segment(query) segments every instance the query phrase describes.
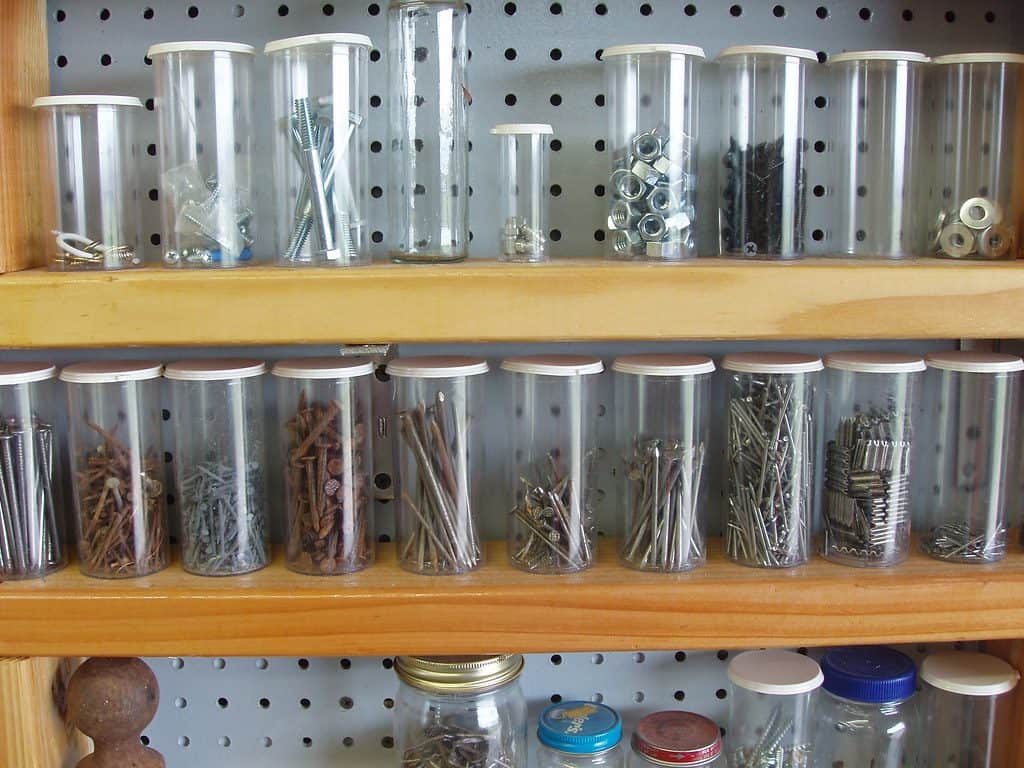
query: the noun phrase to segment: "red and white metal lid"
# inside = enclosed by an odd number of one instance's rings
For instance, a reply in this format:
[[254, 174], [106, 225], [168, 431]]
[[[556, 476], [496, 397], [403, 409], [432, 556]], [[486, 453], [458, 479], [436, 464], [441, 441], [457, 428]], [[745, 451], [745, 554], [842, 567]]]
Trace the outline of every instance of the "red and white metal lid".
[[663, 711], [650, 714], [641, 719], [635, 728], [632, 738], [632, 750], [656, 765], [675, 766], [701, 766], [720, 756], [722, 749], [720, 730], [717, 724], [708, 718], [692, 712], [680, 711]]

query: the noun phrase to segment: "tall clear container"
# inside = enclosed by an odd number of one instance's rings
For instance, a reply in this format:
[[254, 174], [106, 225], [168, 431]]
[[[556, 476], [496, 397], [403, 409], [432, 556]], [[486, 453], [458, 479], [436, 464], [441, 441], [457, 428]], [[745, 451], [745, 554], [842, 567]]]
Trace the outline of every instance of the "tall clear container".
[[722, 745], [719, 726], [708, 718], [692, 712], [680, 711], [662, 711], [646, 715], [638, 723], [631, 739], [632, 748], [628, 764], [629, 768], [646, 768], [650, 766], [685, 766], [707, 768], [726, 768], [727, 760]]
[[833, 83], [833, 135], [835, 170], [833, 177], [838, 208], [835, 249], [836, 253], [897, 259], [919, 255], [923, 252], [927, 227], [920, 202], [927, 188], [921, 154], [923, 80], [929, 59], [924, 54], [904, 51], [861, 51], [836, 54], [829, 62]]
[[388, 10], [390, 151], [389, 156], [389, 245], [392, 258], [397, 261], [426, 262], [460, 261], [468, 255], [468, 159], [467, 106], [472, 100], [467, 82], [468, 49], [465, 36], [469, 10], [463, 0], [392, 0]]
[[1024, 111], [1019, 109], [1024, 85], [1024, 54], [968, 53], [933, 58], [940, 113], [937, 117], [939, 159], [932, 200], [932, 250], [939, 256], [951, 258], [989, 259], [1014, 259], [1020, 257], [1022, 217], [1024, 213], [1024, 190], [1019, 181], [1019, 168], [1024, 157]]
[[186, 571], [205, 576], [237, 575], [260, 569], [270, 562], [270, 521], [266, 495], [263, 382], [266, 365], [262, 361], [238, 359], [188, 360], [168, 365], [163, 373], [170, 383], [172, 427], [174, 436], [174, 461], [177, 505], [181, 512], [182, 565]]
[[932, 494], [926, 503], [929, 523], [922, 537], [922, 547], [931, 557], [965, 563], [985, 563], [1000, 560], [1005, 555], [1016, 468], [1020, 373], [1024, 368], [1020, 356], [994, 353], [954, 351], [927, 355], [926, 400], [931, 410], [926, 420], [934, 430], [924, 454], [929, 457], [925, 471], [925, 494]]
[[619, 357], [612, 365], [615, 377], [616, 442], [621, 460], [620, 471], [624, 487], [625, 527], [619, 556], [626, 566], [642, 570], [676, 572], [689, 570], [705, 563], [708, 483], [711, 375], [716, 367], [710, 358], [694, 355], [647, 354]]
[[139, 153], [135, 123], [142, 104], [137, 98], [111, 95], [43, 96], [35, 100], [33, 106], [40, 109], [46, 124], [46, 139], [55, 178], [54, 193], [55, 248], [50, 254], [50, 268], [56, 270], [110, 270], [142, 266], [138, 171]]
[[105, 361], [73, 364], [62, 369], [60, 379], [66, 383], [72, 485], [80, 567], [84, 575], [103, 578], [125, 578], [149, 575], [163, 569], [170, 562], [161, 434], [160, 380], [162, 364], [148, 361]]
[[285, 545], [287, 566], [296, 572], [317, 575], [337, 575], [361, 570], [374, 563], [373, 480], [373, 436], [372, 383], [374, 368], [372, 361], [359, 358], [305, 358], [280, 361], [271, 370], [277, 379], [278, 415], [281, 425], [283, 473], [285, 480]]
[[522, 570], [539, 573], [572, 573], [592, 566], [597, 557], [593, 468], [596, 460], [597, 382], [595, 375], [604, 371], [601, 359], [579, 355], [549, 355], [508, 358], [500, 366], [507, 374], [511, 450], [508, 477], [512, 485], [512, 506], [508, 521], [508, 550], [511, 563]]
[[154, 44], [149, 50], [155, 78], [155, 102], [158, 121], [163, 260], [166, 266], [189, 268], [227, 268], [252, 264], [256, 231], [252, 153], [254, 148], [253, 47], [239, 43], [197, 41]]
[[914, 435], [913, 422], [925, 361], [919, 356], [881, 352], [843, 352], [825, 357], [825, 449], [822, 556], [832, 561], [853, 566], [892, 566], [904, 561], [909, 554], [911, 523], [911, 473]]
[[491, 131], [500, 140], [498, 181], [500, 202], [499, 259], [503, 261], [522, 262], [539, 262], [547, 260], [549, 144], [553, 130], [550, 124], [524, 124], [497, 124]]
[[369, 112], [368, 69], [371, 40], [362, 34], [323, 33], [271, 41], [263, 51], [270, 56], [274, 123], [273, 186], [274, 211], [273, 240], [277, 262], [283, 266], [350, 266], [370, 263], [368, 224], [368, 169], [367, 118]]
[[610, 167], [606, 251], [610, 258], [631, 260], [680, 261], [697, 257], [696, 211], [701, 76], [705, 55], [703, 49], [689, 45], [659, 43], [613, 46], [603, 49], [608, 115], [608, 150]]
[[620, 743], [622, 736], [622, 720], [618, 713], [606, 705], [584, 701], [565, 701], [548, 705], [538, 718], [538, 729], [537, 768], [625, 768], [625, 759]]
[[774, 46], [752, 45], [727, 47], [718, 57], [721, 94], [721, 165], [719, 169], [719, 254], [728, 257], [763, 259], [791, 259], [803, 256], [806, 218], [806, 178], [805, 157], [809, 144], [804, 134], [805, 84], [809, 62], [816, 62], [816, 54], [810, 50]]
[[462, 574], [478, 568], [484, 561], [479, 518], [483, 504], [483, 479], [484, 443], [478, 427], [488, 364], [485, 360], [468, 357], [427, 356], [395, 359], [387, 364], [387, 373], [395, 378], [394, 401], [398, 448], [397, 478], [401, 496], [396, 514], [396, 539], [400, 567], [421, 574]]

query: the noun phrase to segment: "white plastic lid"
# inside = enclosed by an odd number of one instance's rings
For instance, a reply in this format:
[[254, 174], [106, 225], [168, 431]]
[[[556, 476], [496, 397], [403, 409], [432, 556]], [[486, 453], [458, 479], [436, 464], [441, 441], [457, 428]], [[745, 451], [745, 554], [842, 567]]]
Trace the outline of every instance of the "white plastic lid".
[[88, 94], [84, 95], [66, 95], [38, 97], [33, 102], [33, 107], [80, 106], [112, 106], [143, 107], [142, 103], [138, 98], [119, 95], [107, 95]]
[[999, 373], [1016, 372], [1024, 370], [1024, 360], [1019, 356], [1001, 353], [973, 351], [949, 351], [928, 354], [925, 359], [929, 367], [945, 370], [968, 373]]
[[992, 696], [1008, 692], [1016, 686], [1020, 675], [1010, 664], [996, 657], [982, 653], [963, 651], [947, 651], [932, 654], [926, 657], [921, 665], [919, 673], [921, 679], [931, 685], [942, 690], [957, 694], [972, 696]]
[[360, 34], [344, 33], [322, 33], [286, 38], [267, 42], [263, 52], [267, 54], [300, 47], [324, 44], [338, 44], [360, 46], [368, 48], [372, 48], [372, 41], [368, 36]]
[[820, 371], [824, 367], [821, 358], [811, 355], [799, 353], [769, 352], [751, 352], [727, 355], [722, 361], [721, 367], [725, 370], [747, 373], [762, 373], [773, 374], [804, 373]]
[[48, 363], [20, 362], [0, 363], [0, 386], [30, 383], [52, 379], [57, 376], [57, 369], [55, 365]]
[[832, 369], [855, 372], [872, 373], [913, 373], [923, 371], [927, 368], [923, 357], [914, 355], [892, 352], [851, 351], [829, 354], [824, 361], [825, 366]]
[[163, 367], [161, 363], [152, 361], [125, 361], [100, 361], [77, 363], [64, 367], [60, 373], [60, 380], [70, 383], [84, 384], [103, 383], [111, 383], [144, 380], [158, 378], [161, 374]]
[[273, 367], [272, 374], [282, 378], [305, 379], [331, 379], [352, 378], [373, 373], [374, 365], [372, 361], [359, 357], [342, 358], [336, 357], [312, 357], [290, 359], [277, 362]]
[[209, 359], [187, 360], [170, 364], [165, 367], [164, 375], [167, 379], [187, 381], [211, 381], [247, 378], [264, 374], [268, 368], [263, 361], [248, 359], [224, 358], [222, 359]]
[[489, 369], [488, 363], [480, 358], [464, 356], [425, 356], [421, 357], [399, 358], [388, 362], [386, 370], [389, 375], [400, 377], [427, 378], [441, 378], [477, 375], [487, 373]]
[[496, 125], [491, 129], [490, 133], [496, 135], [520, 135], [524, 134], [535, 135], [549, 135], [553, 134], [553, 129], [550, 124], [530, 123], [510, 123]]
[[582, 355], [555, 355], [524, 356], [505, 359], [501, 364], [501, 369], [509, 372], [518, 373], [568, 377], [569, 376], [597, 374], [604, 370], [604, 365], [600, 358]]
[[739, 45], [728, 47], [721, 51], [717, 58], [744, 55], [768, 55], [794, 57], [810, 60], [817, 61], [817, 54], [812, 50], [794, 47], [767, 45]]
[[1024, 64], [1024, 54], [997, 52], [974, 52], [939, 56], [932, 59], [932, 63], [937, 64], [987, 63], [1001, 63]]
[[601, 56], [602, 60], [612, 57], [626, 55], [652, 53], [670, 53], [687, 55], [702, 58], [707, 58], [704, 49], [694, 45], [667, 43], [649, 43], [645, 44], [632, 44], [612, 46], [604, 49]]
[[855, 61], [869, 61], [873, 60], [886, 61], [900, 61], [926, 63], [930, 61], [929, 57], [923, 53], [912, 51], [886, 50], [865, 50], [861, 51], [847, 51], [832, 56], [829, 61], [830, 64]]
[[823, 674], [817, 662], [807, 656], [791, 651], [770, 649], [743, 652], [732, 659], [728, 667], [728, 676], [732, 684], [754, 692], [772, 695], [794, 695], [807, 693], [816, 690], [823, 682]]
[[255, 48], [251, 45], [233, 42], [215, 41], [182, 41], [155, 44], [148, 49], [147, 56], [152, 57], [158, 55], [182, 52], [220, 52], [246, 54], [255, 54]]
[[692, 376], [712, 373], [716, 368], [711, 358], [699, 355], [667, 354], [634, 354], [620, 357], [614, 360], [611, 367], [613, 371], [628, 374], [660, 376]]

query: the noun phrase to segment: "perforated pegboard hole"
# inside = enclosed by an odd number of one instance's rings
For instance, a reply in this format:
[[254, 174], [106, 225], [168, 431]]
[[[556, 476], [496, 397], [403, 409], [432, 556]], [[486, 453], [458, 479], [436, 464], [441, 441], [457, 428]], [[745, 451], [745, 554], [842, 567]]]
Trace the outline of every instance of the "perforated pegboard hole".
[[394, 746], [394, 742], [392, 736], [386, 736], [381, 739], [381, 745], [386, 749], [392, 749]]
[[[183, 669], [184, 665], [184, 659], [177, 657], [173, 657], [175, 658], [170, 659], [170, 664], [171, 668], [175, 670], [179, 670]], [[169, 419], [169, 412], [167, 417]]]
[[686, 16], [691, 17], [697, 15], [697, 6], [691, 3], [684, 6], [683, 12]]
[[264, 748], [268, 748], [272, 747], [273, 743], [272, 738], [268, 736], [264, 736], [261, 740], [262, 745]]
[[222, 709], [227, 709], [229, 706], [229, 700], [224, 697], [220, 697], [217, 701], [218, 707]]
[[188, 7], [187, 12], [187, 16], [191, 19], [195, 19], [199, 17], [200, 11], [198, 7], [193, 5]]
[[737, 18], [741, 16], [743, 12], [742, 6], [738, 4], [735, 4], [730, 7], [729, 11], [731, 16]]
[[908, 22], [912, 21], [914, 17], [914, 12], [910, 9], [903, 9], [901, 16], [904, 21]]
[[596, 653], [591, 656], [592, 663], [596, 665], [600, 665], [604, 663], [605, 659], [604, 655], [600, 653]]
[[780, 4], [776, 4], [778, 5], [773, 6], [772, 13], [777, 18], [784, 18], [786, 15], [786, 10], [784, 6]]
[[264, 658], [260, 658], [256, 660], [255, 665], [258, 670], [265, 670], [268, 668], [269, 664], [268, 660]]
[[608, 11], [607, 5], [603, 3], [599, 3], [595, 5], [594, 11], [597, 15], [602, 16], [607, 15]]
[[308, 670], [310, 665], [309, 660], [305, 658], [301, 658], [297, 660], [297, 666], [302, 670]]
[[269, 698], [264, 697], [259, 699], [258, 706], [262, 709], [269, 709], [271, 706], [271, 702]]
[[685, 698], [685, 692], [682, 690], [676, 690], [673, 694], [673, 698], [677, 701], [682, 702]]
[[633, 701], [638, 704], [642, 703], [645, 699], [645, 693], [642, 691], [636, 691], [633, 695]]
[[643, 652], [638, 652], [633, 654], [632, 658], [634, 662], [638, 664], [646, 662], [646, 656]]
[[554, 704], [560, 703], [562, 700], [562, 695], [555, 693], [557, 694], [553, 694], [549, 697], [549, 701]]
[[188, 748], [190, 745], [190, 738], [187, 736], [179, 736], [177, 742], [179, 747], [184, 748]]
[[183, 697], [177, 697], [174, 701], [174, 706], [178, 709], [183, 709], [187, 708], [188, 704], [187, 700]]
[[722, 688], [718, 688], [715, 693], [716, 698], [723, 700], [727, 697], [728, 693], [726, 689]]
[[872, 9], [866, 7], [862, 7], [858, 12], [859, 18], [863, 21], [870, 21], [873, 15]]
[[324, 16], [333, 16], [335, 11], [333, 4], [327, 4], [322, 5], [321, 11]]
[[339, 699], [339, 705], [342, 709], [349, 710], [354, 707], [354, 700], [350, 697], [346, 696]]
[[554, 15], [558, 15], [562, 14], [563, 9], [561, 3], [556, 2], [549, 5], [549, 12]]
[[342, 744], [346, 747], [350, 748], [350, 747], [354, 746], [355, 742], [353, 738], [349, 736], [347, 736], [342, 739]]
[[815, 12], [818, 19], [824, 20], [828, 19], [829, 15], [829, 9], [825, 6], [818, 6]]
[[947, 10], [944, 15], [944, 18], [947, 23], [953, 23], [956, 21], [957, 17], [955, 12], [951, 10]]
[[675, 661], [679, 663], [685, 662], [687, 657], [686, 653], [683, 651], [677, 651], [674, 656]]

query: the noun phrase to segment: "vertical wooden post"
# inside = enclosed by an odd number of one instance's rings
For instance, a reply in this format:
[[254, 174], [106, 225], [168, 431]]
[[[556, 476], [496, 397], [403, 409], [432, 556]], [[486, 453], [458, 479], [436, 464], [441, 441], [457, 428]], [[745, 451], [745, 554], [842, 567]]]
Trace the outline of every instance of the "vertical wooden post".
[[[1024, 768], [1024, 679], [1011, 694], [1007, 694], [1005, 706], [1001, 706], [998, 714], [997, 731], [999, 740], [997, 744], [995, 768]], [[1005, 660], [1024, 675], [1024, 640], [988, 641], [985, 645], [985, 651]]]

